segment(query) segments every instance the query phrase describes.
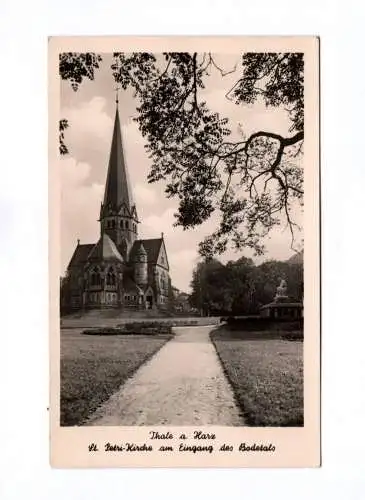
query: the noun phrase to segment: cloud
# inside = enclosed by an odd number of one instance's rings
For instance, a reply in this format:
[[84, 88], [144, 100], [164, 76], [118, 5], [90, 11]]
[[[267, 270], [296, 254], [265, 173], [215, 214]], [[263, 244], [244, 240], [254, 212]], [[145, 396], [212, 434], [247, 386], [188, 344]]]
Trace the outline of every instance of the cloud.
[[91, 169], [90, 165], [84, 162], [76, 162], [76, 160], [71, 157], [66, 157], [61, 160], [60, 166], [61, 172], [61, 182], [62, 188], [66, 189], [70, 186], [76, 186], [81, 184], [87, 180], [90, 174]]
[[82, 102], [79, 106], [68, 108], [63, 108], [62, 112], [72, 124], [70, 138], [73, 137], [72, 131], [74, 129], [78, 143], [83, 136], [105, 142], [110, 142], [113, 123], [112, 118], [105, 112], [106, 102], [106, 98], [99, 96], [95, 96], [88, 102]]
[[82, 162], [78, 162], [74, 159], [69, 157], [63, 160], [59, 163], [61, 183], [61, 272], [63, 273], [75, 248], [77, 238], [81, 239], [81, 243], [89, 243], [96, 242], [99, 234], [99, 225], [97, 221], [104, 188], [102, 184], [93, 183], [87, 184], [91, 170], [90, 165]]
[[198, 253], [196, 249], [187, 249], [182, 251], [174, 252], [170, 252], [168, 255], [170, 269], [170, 273], [172, 280], [174, 286], [183, 291], [188, 291], [190, 287], [190, 283], [192, 278], [192, 272], [198, 259]]
[[144, 218], [141, 227], [145, 236], [145, 237], [152, 238], [160, 235], [161, 232], [163, 232], [165, 236], [169, 237], [175, 235], [179, 230], [179, 228], [173, 228], [175, 210], [173, 208], [169, 208], [164, 212], [160, 215], [152, 214]]
[[241, 135], [243, 131], [247, 139], [253, 133], [262, 130], [287, 135], [292, 124], [289, 119], [289, 115], [283, 108], [267, 107], [263, 101], [259, 100], [252, 105], [238, 105], [226, 98], [224, 90], [214, 90], [206, 93], [205, 97], [208, 107], [217, 112], [223, 117], [229, 117], [229, 125], [232, 131], [230, 138], [233, 140], [244, 140]]
[[133, 190], [137, 206], [143, 206], [141, 205], [147, 206], [154, 205], [157, 201], [157, 196], [155, 190], [147, 185], [141, 184], [140, 183], [135, 185]]
[[105, 111], [106, 101], [105, 97], [95, 96], [90, 101], [82, 102], [77, 106], [65, 107], [61, 109], [61, 116], [68, 120], [69, 126], [65, 133], [65, 140], [71, 155], [78, 161], [84, 161], [90, 164], [93, 170], [95, 166], [105, 168], [105, 160], [110, 148], [113, 124], [113, 118]]

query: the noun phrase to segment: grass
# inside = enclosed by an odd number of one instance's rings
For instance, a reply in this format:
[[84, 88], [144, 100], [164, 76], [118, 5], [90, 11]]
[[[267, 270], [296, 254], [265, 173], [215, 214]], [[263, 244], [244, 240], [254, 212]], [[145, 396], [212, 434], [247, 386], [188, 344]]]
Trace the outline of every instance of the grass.
[[304, 419], [303, 412], [303, 343], [299, 341], [289, 341], [281, 339], [279, 335], [274, 335], [270, 332], [253, 332], [233, 332], [224, 327], [211, 331], [211, 337], [226, 374], [233, 388], [237, 402], [241, 409], [248, 426], [289, 426], [296, 427], [303, 426]]
[[61, 333], [61, 413], [60, 418], [62, 426], [68, 426], [81, 425], [96, 408], [105, 401], [147, 360], [163, 346], [173, 335], [163, 334], [155, 336], [147, 335], [141, 335], [95, 336], [81, 335], [80, 331], [68, 330]]

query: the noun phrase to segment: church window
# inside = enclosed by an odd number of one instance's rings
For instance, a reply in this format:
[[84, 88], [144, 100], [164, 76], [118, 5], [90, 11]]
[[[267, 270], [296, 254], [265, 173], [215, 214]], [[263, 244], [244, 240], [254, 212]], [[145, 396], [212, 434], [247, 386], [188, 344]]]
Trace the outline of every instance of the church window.
[[111, 286], [115, 286], [116, 284], [116, 278], [113, 268], [109, 269], [106, 278], [106, 284]]
[[114, 218], [111, 222], [111, 228], [113, 228], [114, 230], [115, 226], [115, 221]]
[[127, 220], [125, 224], [126, 224], [126, 229], [129, 229], [129, 223]]
[[101, 278], [100, 273], [98, 268], [94, 268], [92, 271], [91, 276], [91, 285], [94, 286], [100, 286], [101, 282]]
[[126, 256], [127, 253], [128, 245], [125, 239], [123, 239], [121, 243], [121, 250], [123, 255]]
[[124, 228], [123, 221], [122, 219], [120, 222], [120, 228], [123, 229]]

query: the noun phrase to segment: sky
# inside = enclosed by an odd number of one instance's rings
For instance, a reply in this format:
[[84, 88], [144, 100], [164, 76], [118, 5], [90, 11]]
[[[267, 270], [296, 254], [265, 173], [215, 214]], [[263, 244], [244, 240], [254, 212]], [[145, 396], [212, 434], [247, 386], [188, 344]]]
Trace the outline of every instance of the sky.
[[[93, 243], [98, 240], [100, 228], [97, 222], [105, 185], [115, 112], [115, 84], [110, 67], [112, 54], [102, 54], [103, 59], [93, 81], [84, 80], [76, 93], [67, 82], [61, 81], [61, 102], [60, 117], [69, 120], [69, 127], [64, 134], [69, 154], [61, 158], [61, 275], [63, 275], [77, 243]], [[178, 202], [174, 199], [167, 199], [164, 192], [164, 182], [147, 184], [147, 176], [151, 165], [144, 147], [145, 143], [133, 119], [136, 115], [136, 101], [128, 90], [119, 92], [119, 109], [125, 158], [140, 221], [139, 228], [139, 238], [158, 238], [163, 231], [169, 261], [172, 284], [181, 290], [188, 292], [193, 269], [198, 261], [198, 244], [204, 237], [215, 230], [218, 220], [216, 215], [197, 229], [186, 231], [178, 227], [173, 227], [174, 217]], [[267, 109], [262, 103], [247, 106], [237, 105], [228, 100], [225, 95], [239, 77], [237, 72], [222, 77], [218, 70], [212, 70], [202, 97], [212, 109], [229, 118], [232, 131], [232, 139], [239, 139], [242, 132], [247, 136], [256, 131], [263, 130], [289, 135], [290, 122], [286, 110], [276, 108]], [[273, 230], [266, 242], [267, 252], [263, 258], [253, 260], [257, 262], [268, 259], [284, 260], [292, 256], [290, 232], [281, 228]], [[218, 65], [227, 72], [239, 66], [240, 55], [218, 55], [213, 56]], [[237, 259], [242, 256], [253, 257], [249, 250], [236, 251], [228, 250], [220, 259], [224, 262]], [[302, 214], [297, 211], [296, 220], [301, 222]]]

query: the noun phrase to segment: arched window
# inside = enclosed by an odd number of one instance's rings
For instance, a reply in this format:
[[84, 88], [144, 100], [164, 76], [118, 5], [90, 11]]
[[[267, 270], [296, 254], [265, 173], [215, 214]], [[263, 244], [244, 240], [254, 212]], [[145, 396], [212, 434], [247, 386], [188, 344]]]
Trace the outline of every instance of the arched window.
[[120, 224], [120, 228], [123, 229], [124, 229], [123, 219], [122, 221], [121, 219]]
[[111, 220], [111, 228], [113, 228], [114, 230], [115, 226], [115, 220], [113, 220], [115, 219]]
[[99, 268], [96, 267], [92, 269], [91, 274], [91, 285], [94, 286], [100, 286], [101, 282], [101, 278]]
[[124, 239], [123, 239], [120, 246], [123, 257], [125, 257], [126, 259], [128, 247], [127, 241]]
[[106, 278], [106, 284], [111, 286], [115, 286], [116, 284], [116, 276], [113, 269], [111, 267], [108, 271]]
[[127, 220], [125, 223], [126, 229], [129, 229], [129, 223]]

